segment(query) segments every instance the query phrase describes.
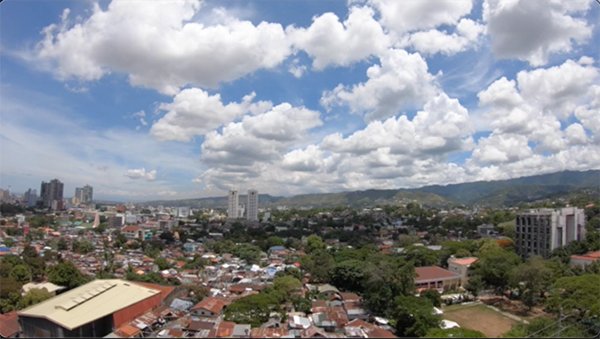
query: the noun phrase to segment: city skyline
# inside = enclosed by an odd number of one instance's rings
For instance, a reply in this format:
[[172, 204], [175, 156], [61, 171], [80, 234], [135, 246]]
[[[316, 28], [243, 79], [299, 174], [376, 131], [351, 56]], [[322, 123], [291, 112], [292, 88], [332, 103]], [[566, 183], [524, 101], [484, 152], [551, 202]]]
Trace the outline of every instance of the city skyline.
[[[285, 2], [183, 1], [153, 2], [104, 1], [100, 2], [62, 1], [6, 1], [0, 7], [1, 50], [0, 125], [0, 187], [23, 193], [45, 180], [59, 177], [68, 193], [85, 183], [93, 186], [95, 200], [138, 201], [223, 196], [233, 184], [280, 196], [313, 193], [410, 187], [518, 177], [568, 170], [600, 169], [600, 75], [598, 47], [600, 40], [600, 6], [594, 1], [553, 2], [539, 1], [442, 1], [435, 7], [422, 2], [399, 2], [380, 0], [316, 2], [308, 1]], [[41, 10], [30, 11], [32, 3]]]

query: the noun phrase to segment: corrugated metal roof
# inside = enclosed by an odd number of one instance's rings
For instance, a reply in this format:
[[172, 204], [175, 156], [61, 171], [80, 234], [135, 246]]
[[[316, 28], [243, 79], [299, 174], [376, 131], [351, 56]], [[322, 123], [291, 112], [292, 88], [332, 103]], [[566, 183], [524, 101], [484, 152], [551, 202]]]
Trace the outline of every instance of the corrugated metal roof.
[[96, 280], [26, 309], [19, 312], [19, 316], [28, 316], [32, 317], [45, 318], [67, 329], [71, 330], [90, 322], [110, 314], [160, 293], [160, 291], [143, 287], [123, 280], [115, 279], [107, 280]]

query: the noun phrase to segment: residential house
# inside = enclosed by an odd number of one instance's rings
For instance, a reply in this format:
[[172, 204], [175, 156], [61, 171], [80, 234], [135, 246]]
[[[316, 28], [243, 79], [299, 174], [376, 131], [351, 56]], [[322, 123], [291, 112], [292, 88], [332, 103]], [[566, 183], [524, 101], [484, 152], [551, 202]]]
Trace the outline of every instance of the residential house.
[[223, 299], [214, 297], [206, 297], [190, 309], [191, 314], [197, 316], [212, 317], [216, 317], [222, 314], [223, 310], [226, 306], [226, 304]]

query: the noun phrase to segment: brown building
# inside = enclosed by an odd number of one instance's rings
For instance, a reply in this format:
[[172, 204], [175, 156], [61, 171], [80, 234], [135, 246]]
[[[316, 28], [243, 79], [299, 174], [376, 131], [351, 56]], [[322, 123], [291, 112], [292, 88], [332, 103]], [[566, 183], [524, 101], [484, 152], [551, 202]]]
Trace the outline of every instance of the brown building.
[[461, 282], [461, 276], [458, 274], [437, 266], [427, 266], [423, 267], [419, 267], [415, 268], [416, 275], [415, 284], [418, 291], [421, 291], [429, 289], [436, 289], [440, 291], [443, 291], [459, 287]]

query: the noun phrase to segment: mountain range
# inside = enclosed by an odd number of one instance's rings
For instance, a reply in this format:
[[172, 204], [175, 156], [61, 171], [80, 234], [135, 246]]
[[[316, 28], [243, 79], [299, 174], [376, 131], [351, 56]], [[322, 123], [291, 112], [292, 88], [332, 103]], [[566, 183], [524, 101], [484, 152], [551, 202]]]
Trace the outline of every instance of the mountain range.
[[[447, 207], [460, 205], [497, 207], [517, 205], [521, 203], [556, 197], [583, 190], [596, 192], [600, 198], [600, 170], [590, 170], [586, 171], [567, 171], [495, 181], [481, 181], [457, 184], [425, 186], [420, 188], [400, 189], [375, 189], [334, 193], [323, 193], [305, 194], [288, 197], [273, 196], [266, 194], [259, 194], [259, 203], [261, 207], [274, 207], [279, 206], [296, 207], [337, 207], [341, 206], [360, 207], [415, 202], [431, 207]], [[145, 205], [161, 205], [170, 207], [181, 206], [188, 206], [194, 208], [227, 208], [227, 196], [176, 200], [148, 201]], [[246, 200], [246, 195], [240, 195], [239, 198], [242, 203]]]

